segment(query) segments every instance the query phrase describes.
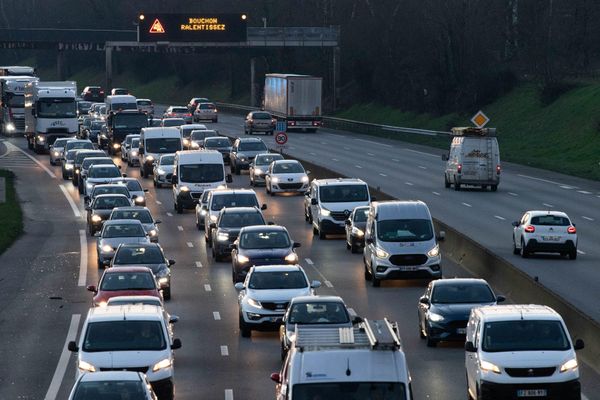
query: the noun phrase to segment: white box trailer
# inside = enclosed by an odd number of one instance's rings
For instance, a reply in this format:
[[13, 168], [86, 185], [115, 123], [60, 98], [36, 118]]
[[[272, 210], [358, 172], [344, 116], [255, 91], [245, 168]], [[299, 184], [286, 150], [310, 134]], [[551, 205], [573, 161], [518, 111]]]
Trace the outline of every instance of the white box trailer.
[[0, 76], [0, 133], [6, 135], [21, 134], [25, 131], [24, 108], [24, 93], [26, 84], [38, 80], [38, 78], [27, 76]]
[[77, 113], [77, 91], [76, 82], [72, 81], [50, 82], [39, 81], [28, 83], [25, 88], [25, 132], [28, 142], [28, 147], [39, 153], [47, 151], [57, 138], [63, 137], [76, 136], [79, 129]]
[[286, 122], [287, 130], [300, 129], [306, 131], [316, 131], [322, 124], [321, 106], [322, 92], [322, 78], [306, 75], [273, 73], [275, 74], [266, 74], [264, 92], [264, 110], [269, 112], [273, 115], [280, 121]]

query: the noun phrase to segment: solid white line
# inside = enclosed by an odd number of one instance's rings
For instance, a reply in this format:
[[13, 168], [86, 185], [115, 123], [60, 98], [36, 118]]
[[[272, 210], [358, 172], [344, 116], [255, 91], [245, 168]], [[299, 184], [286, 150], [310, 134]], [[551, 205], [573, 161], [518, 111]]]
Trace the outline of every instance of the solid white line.
[[411, 152], [428, 156], [437, 158], [441, 158], [438, 155], [424, 152], [411, 149], [404, 148], [403, 150]]
[[508, 192], [509, 195], [517, 197], [515, 196], [518, 196], [518, 194], [513, 192]]
[[157, 205], [162, 205], [162, 202], [158, 200], [155, 201]]
[[179, 231], [183, 231], [184, 230], [183, 226], [177, 226], [177, 228]]
[[166, 216], [172, 217], [173, 215], [173, 214], [169, 212], [165, 213], [168, 215]]
[[17, 150], [25, 155], [33, 161], [45, 171], [51, 178], [55, 179], [56, 175], [49, 169], [43, 164], [34, 157], [29, 154], [20, 148], [16, 146], [9, 142], [5, 142], [7, 148], [12, 148], [13, 150]]
[[189, 248], [193, 248], [194, 246], [192, 242], [187, 242], [186, 244]]
[[559, 187], [567, 190], [571, 190], [576, 188], [571, 186], [566, 185], [562, 185]]
[[583, 190], [578, 190], [577, 192], [582, 194], [586, 194], [587, 195], [592, 194], [591, 192]]
[[424, 166], [418, 166], [418, 168], [425, 170], [428, 168]]
[[60, 388], [70, 359], [71, 353], [67, 348], [68, 343], [75, 340], [77, 333], [81, 315], [79, 314], [73, 314], [70, 323], [65, 343], [62, 348], [62, 352], [47, 392], [45, 396], [44, 400], [55, 400], [58, 394]]
[[333, 286], [333, 285], [329, 280], [325, 280], [324, 282], [327, 287], [332, 288]]
[[561, 186], [562, 185], [564, 185], [565, 184], [553, 181], [535, 177], [530, 176], [521, 174], [518, 174], [518, 176], [525, 178], [543, 182]]
[[435, 195], [440, 196], [440, 193], [435, 191], [431, 192]]
[[221, 355], [224, 356], [229, 356], [228, 347], [227, 345], [221, 345], [220, 347]]
[[379, 173], [379, 175], [383, 177], [387, 177], [387, 175], [382, 173]]
[[580, 250], [577, 250], [577, 253], [584, 255], [586, 254], [586, 253]]
[[210, 292], [212, 290], [210, 284], [204, 284], [204, 287], [205, 291]]
[[494, 216], [494, 217], [500, 220], [505, 220], [505, 218], [497, 215]]
[[225, 389], [225, 400], [234, 400], [233, 394], [233, 390], [231, 389]]
[[63, 184], [62, 183], [59, 187], [63, 193], [67, 200], [76, 218], [80, 218], [81, 217], [81, 213], [79, 209]]
[[203, 265], [200, 261], [196, 261], [195, 264], [197, 268], [202, 268], [203, 266]]
[[590, 221], [594, 221], [594, 219], [586, 216], [582, 216], [582, 218], [587, 220]]
[[87, 268], [88, 264], [87, 257], [87, 245], [86, 230], [79, 230], [80, 242], [80, 264], [79, 273], [78, 286], [85, 286], [87, 281]]
[[554, 208], [554, 205], [547, 203], [542, 203], [545, 207], [552, 208]]
[[473, 206], [467, 203], [463, 202], [462, 201], [462, 205], [466, 206], [467, 207], [471, 207]]
[[214, 310], [213, 315], [214, 320], [221, 320], [221, 317], [219, 312]]
[[362, 166], [358, 165], [355, 165], [356, 168], [361, 169], [362, 169]]
[[410, 182], [405, 182], [406, 185], [413, 186], [414, 184]]
[[338, 159], [334, 158], [332, 158], [332, 161], [336, 161], [334, 162], [340, 161]]
[[356, 139], [354, 140], [360, 141], [377, 145], [388, 147], [392, 147], [394, 146], [390, 145], [373, 141], [362, 139]]
[[314, 265], [313, 261], [309, 258], [305, 258], [306, 263], [310, 265]]

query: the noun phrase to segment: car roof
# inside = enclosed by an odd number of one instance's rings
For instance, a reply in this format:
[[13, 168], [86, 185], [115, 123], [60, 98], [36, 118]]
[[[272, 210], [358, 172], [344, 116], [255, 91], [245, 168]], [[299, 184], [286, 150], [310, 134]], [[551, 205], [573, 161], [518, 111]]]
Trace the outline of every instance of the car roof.
[[279, 231], [283, 231], [287, 232], [287, 230], [284, 226], [278, 225], [255, 225], [253, 226], [247, 226], [242, 228], [243, 233], [244, 232], [260, 232]]
[[485, 321], [500, 321], [523, 320], [540, 320], [538, 319], [552, 320], [563, 319], [556, 311], [549, 307], [544, 305], [526, 304], [507, 304], [505, 305], [497, 305], [481, 307], [474, 309]]
[[98, 199], [109, 197], [111, 198], [118, 197], [122, 197], [128, 200], [129, 200], [129, 198], [123, 194], [112, 193], [110, 194], [102, 194], [95, 197], [96, 201]]
[[136, 101], [150, 101], [151, 103], [151, 100], [147, 98], [137, 98]]
[[259, 211], [257, 207], [224, 207], [220, 212], [224, 214], [227, 213], [260, 213], [260, 209]]
[[120, 182], [115, 182], [117, 183], [98, 184], [94, 186], [94, 189], [98, 188], [113, 187], [123, 187], [127, 189], [127, 186]]
[[343, 185], [354, 184], [367, 185], [365, 184], [367, 183], [360, 179], [356, 178], [331, 178], [327, 179], [316, 179], [312, 181], [314, 183], [318, 185]]
[[470, 284], [475, 285], [479, 285], [483, 284], [484, 285], [489, 286], [488, 282], [484, 279], [472, 278], [445, 278], [443, 279], [434, 280], [431, 282], [433, 286], [446, 286], [458, 284], [463, 285], [468, 285]]
[[562, 217], [569, 218], [567, 214], [564, 212], [552, 210], [531, 210], [526, 212], [533, 216], [540, 216], [549, 215], [558, 216]]
[[[124, 243], [120, 245], [120, 248], [135, 248], [139, 247], [150, 248], [150, 247], [161, 248], [159, 244], [157, 243], [151, 242], [149, 243]], [[121, 268], [127, 268], [125, 267], [118, 267]]]
[[254, 266], [252, 267], [252, 271], [257, 272], [282, 272], [297, 271], [301, 271], [303, 270], [301, 266], [297, 264], [295, 265], [272, 265], [258, 266]]
[[135, 219], [112, 219], [104, 222], [103, 227], [111, 225], [128, 225], [126, 224], [133, 225], [142, 225], [142, 224], [139, 220]]
[[[122, 266], [124, 267], [113, 268], [109, 268], [104, 271], [104, 274], [111, 273], [120, 273], [141, 272], [147, 272], [152, 273], [151, 269], [147, 267], [137, 266]], [[137, 244], [134, 246], [138, 247], [142, 245], [146, 245], [147, 243], [143, 244]], [[126, 247], [126, 244], [123, 244], [119, 247]], [[156, 243], [151, 243], [154, 244]]]
[[226, 194], [253, 194], [257, 195], [255, 191], [251, 189], [220, 189], [218, 190], [214, 190], [212, 191], [213, 195], [213, 197], [217, 195]]
[[[89, 323], [90, 322], [124, 320], [164, 320], [164, 316], [162, 307], [153, 305], [141, 304], [129, 304], [125, 305], [118, 305], [94, 307], [89, 310], [87, 318]], [[125, 267], [118, 267], [117, 270], [122, 272]]]
[[373, 203], [376, 208], [377, 218], [379, 220], [394, 219], [408, 215], [412, 218], [428, 219], [430, 218], [430, 214], [425, 203], [421, 201], [394, 201], [386, 201]]
[[330, 296], [314, 295], [309, 296], [299, 296], [295, 297], [291, 300], [291, 304], [304, 303], [326, 302], [331, 303], [341, 303], [345, 304], [342, 298], [338, 296]]
[[150, 212], [149, 208], [148, 208], [144, 206], [127, 206], [125, 207], [116, 207], [112, 210], [115, 211], [140, 211], [145, 210], [149, 212]]
[[[93, 169], [99, 169], [112, 167], [118, 169], [118, 168], [116, 165], [112, 164], [97, 164], [90, 166], [90, 170]], [[124, 177], [123, 179], [125, 179]]]
[[125, 301], [131, 304], [136, 304], [137, 302], [148, 301], [157, 301], [162, 304], [163, 303], [160, 299], [155, 296], [139, 295], [135, 295], [137, 296], [115, 296], [108, 299], [107, 304], [112, 305], [110, 303], [114, 301]]
[[93, 382], [116, 381], [143, 381], [139, 372], [129, 371], [98, 371], [100, 372], [89, 373], [85, 373], [80, 377], [80, 382]]
[[260, 142], [264, 143], [264, 141], [263, 140], [259, 138], [254, 138], [242, 137], [237, 139], [241, 142]]
[[298, 160], [288, 159], [282, 159], [278, 160], [274, 160], [273, 163], [278, 164], [288, 163], [293, 164], [291, 163], [301, 164]]

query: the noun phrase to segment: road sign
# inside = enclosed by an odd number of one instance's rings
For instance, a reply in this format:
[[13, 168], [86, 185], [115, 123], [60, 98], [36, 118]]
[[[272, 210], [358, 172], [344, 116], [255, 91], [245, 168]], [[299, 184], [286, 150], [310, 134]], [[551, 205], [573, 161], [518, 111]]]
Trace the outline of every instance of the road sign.
[[156, 18], [151, 27], [149, 31], [149, 33], [165, 33], [165, 30], [160, 22], [158, 18]]
[[478, 128], [482, 128], [491, 120], [480, 110], [472, 117], [471, 122]]
[[277, 121], [276, 126], [276, 131], [279, 132], [285, 132], [286, 130], [286, 122], [284, 121]]
[[153, 13], [151, 14], [139, 14], [139, 42], [155, 42], [159, 41], [174, 42], [247, 42], [247, 14], [173, 14]]
[[278, 145], [282, 146], [287, 143], [288, 139], [288, 137], [286, 133], [284, 132], [278, 132], [275, 137], [275, 140]]

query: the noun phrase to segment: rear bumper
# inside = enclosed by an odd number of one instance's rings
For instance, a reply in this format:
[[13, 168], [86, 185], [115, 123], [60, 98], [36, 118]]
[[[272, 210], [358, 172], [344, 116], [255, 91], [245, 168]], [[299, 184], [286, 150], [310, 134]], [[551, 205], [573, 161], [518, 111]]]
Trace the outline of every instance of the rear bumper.
[[563, 243], [543, 242], [539, 242], [534, 239], [530, 239], [527, 243], [526, 247], [528, 251], [535, 252], [567, 252], [575, 250], [576, 248], [575, 244], [569, 240]]

